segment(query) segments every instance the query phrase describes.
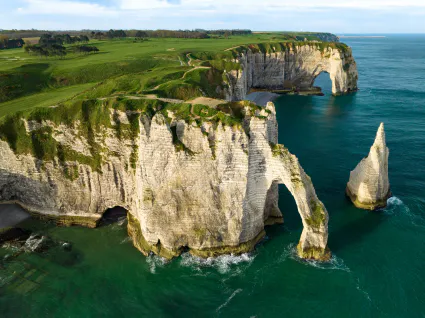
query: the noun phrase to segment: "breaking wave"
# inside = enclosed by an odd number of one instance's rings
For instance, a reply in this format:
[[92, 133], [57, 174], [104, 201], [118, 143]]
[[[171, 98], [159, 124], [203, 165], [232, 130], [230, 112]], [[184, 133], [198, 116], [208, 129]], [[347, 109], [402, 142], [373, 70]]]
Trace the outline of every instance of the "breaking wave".
[[212, 267], [216, 269], [219, 273], [223, 274], [227, 273], [231, 270], [233, 265], [245, 264], [250, 265], [255, 258], [252, 254], [246, 253], [238, 256], [234, 255], [222, 255], [214, 258], [212, 257], [205, 259], [200, 258], [187, 253], [181, 255], [180, 265], [187, 267], [190, 267], [196, 270], [201, 271], [202, 268], [208, 267]]
[[402, 209], [409, 214], [410, 214], [410, 209], [404, 204], [402, 200], [397, 197], [393, 196], [394, 197], [390, 197], [387, 201], [387, 206], [384, 210], [386, 213], [391, 214], [392, 214], [396, 212], [400, 209]]
[[150, 272], [155, 275], [157, 267], [158, 268], [161, 268], [165, 266], [167, 262], [167, 260], [156, 255], [152, 255], [148, 257], [147, 256], [146, 261], [149, 267]]
[[351, 272], [349, 268], [342, 259], [333, 254], [331, 258], [328, 262], [323, 262], [312, 260], [306, 260], [299, 258], [296, 249], [296, 245], [292, 243], [287, 246], [279, 259], [280, 262], [284, 261], [287, 259], [291, 259], [296, 261], [301, 264], [314, 267], [319, 269], [330, 270], [339, 270], [349, 272]]
[[[385, 214], [390, 215], [398, 215], [403, 216], [409, 218], [410, 221], [413, 225], [418, 226], [423, 226], [425, 223], [425, 219], [420, 215], [416, 214], [410, 210], [410, 209], [402, 200], [397, 197], [392, 197], [387, 200], [387, 207], [383, 210]], [[423, 203], [418, 203], [418, 209], [420, 212], [423, 208]]]
[[32, 252], [37, 251], [47, 240], [47, 238], [48, 237], [35, 234], [32, 234], [26, 241], [24, 246], [23, 247], [24, 251], [28, 252]]

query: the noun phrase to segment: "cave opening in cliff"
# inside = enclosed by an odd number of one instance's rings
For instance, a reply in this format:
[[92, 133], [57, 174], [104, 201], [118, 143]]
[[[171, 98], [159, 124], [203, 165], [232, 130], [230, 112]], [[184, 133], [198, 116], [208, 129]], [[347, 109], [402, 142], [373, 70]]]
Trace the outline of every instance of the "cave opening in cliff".
[[127, 217], [128, 210], [123, 207], [119, 206], [115, 206], [115, 207], [107, 209], [103, 214], [102, 217], [99, 222], [99, 226], [104, 226], [112, 224], [121, 221], [125, 220]]
[[17, 204], [0, 204], [0, 230], [13, 227], [30, 218], [32, 218], [31, 217], [30, 213]]
[[313, 87], [320, 87], [324, 95], [332, 95], [332, 81], [328, 72], [324, 71], [323, 71], [316, 77], [313, 83]]

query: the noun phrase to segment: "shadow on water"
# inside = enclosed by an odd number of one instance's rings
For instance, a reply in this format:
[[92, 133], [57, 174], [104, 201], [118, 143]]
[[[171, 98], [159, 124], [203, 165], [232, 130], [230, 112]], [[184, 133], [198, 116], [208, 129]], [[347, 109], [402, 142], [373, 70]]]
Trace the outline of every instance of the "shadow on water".
[[314, 86], [320, 86], [324, 95], [320, 97], [316, 96], [312, 96], [312, 102], [313, 106], [324, 106], [326, 110], [325, 114], [329, 116], [338, 116], [347, 114], [347, 111], [349, 111], [355, 103], [356, 93], [352, 93], [344, 95], [338, 96], [332, 96], [332, 82], [329, 73], [323, 72], [315, 79]]
[[331, 250], [335, 252], [345, 250], [348, 246], [362, 242], [363, 240], [367, 240], [367, 236], [373, 232], [379, 227], [380, 227], [386, 217], [382, 210], [373, 211], [369, 211], [358, 209], [352, 206], [348, 209], [344, 209], [344, 213], [351, 219], [343, 225], [339, 226], [334, 230], [331, 230], [329, 234], [329, 246]]

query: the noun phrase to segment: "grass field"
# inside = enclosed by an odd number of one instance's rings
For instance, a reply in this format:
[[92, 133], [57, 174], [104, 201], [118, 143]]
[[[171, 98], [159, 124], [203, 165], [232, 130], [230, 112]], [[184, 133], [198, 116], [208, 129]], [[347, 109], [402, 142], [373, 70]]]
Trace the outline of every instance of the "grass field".
[[[240, 64], [234, 61], [237, 56], [249, 48], [253, 52], [276, 52], [296, 49], [295, 45], [303, 45], [304, 42], [287, 41], [287, 37], [274, 33], [262, 33], [243, 36], [235, 36], [228, 39], [150, 39], [146, 41], [137, 41], [132, 39], [103, 41], [91, 41], [89, 45], [94, 45], [99, 49], [99, 53], [80, 55], [73, 53], [70, 46], [65, 58], [42, 58], [28, 55], [23, 49], [0, 50], [0, 140], [6, 141], [16, 154], [30, 154], [44, 162], [58, 159], [65, 176], [73, 181], [78, 175], [78, 170], [68, 166], [67, 162], [78, 162], [91, 166], [94, 171], [100, 171], [105, 157], [115, 155], [106, 151], [101, 141], [105, 127], [115, 132], [117, 138], [133, 140], [140, 130], [141, 116], [151, 118], [159, 112], [170, 125], [176, 150], [193, 154], [177, 137], [175, 123], [180, 120], [201, 126], [205, 120], [215, 127], [219, 125], [243, 129], [243, 120], [246, 114], [263, 119], [268, 110], [247, 101], [229, 102], [223, 100], [229, 79], [226, 72], [241, 69]], [[77, 122], [78, 134], [89, 143], [90, 155], [83, 154], [57, 141], [54, 136], [54, 126], [65, 125], [72, 128]], [[25, 121], [42, 123], [48, 121], [54, 124], [28, 131]], [[308, 42], [308, 45], [316, 45], [320, 50], [330, 46], [338, 46], [343, 50], [347, 47], [337, 43]], [[135, 168], [138, 149], [136, 143], [132, 148], [129, 167]], [[122, 123], [116, 117], [118, 110], [127, 112], [128, 123]], [[211, 151], [215, 157], [215, 143], [210, 143]]]
[[84, 84], [62, 87], [57, 89], [52, 90], [48, 90], [30, 95], [19, 98], [6, 102], [0, 104], [0, 117], [13, 113], [17, 111], [21, 111], [29, 109], [35, 107], [54, 106], [69, 99], [94, 86], [96, 84], [90, 83]]
[[[95, 45], [101, 52], [95, 54], [81, 55], [69, 52], [65, 58], [43, 58], [28, 55], [23, 49], [13, 49], [0, 51], [0, 117], [17, 111], [40, 106], [52, 106], [71, 97], [95, 98], [122, 93], [140, 94], [145, 93], [154, 93], [161, 97], [173, 97], [186, 100], [201, 95], [199, 87], [204, 91], [214, 93], [215, 85], [222, 83], [222, 71], [226, 68], [239, 66], [235, 63], [229, 65], [231, 59], [227, 58], [225, 62], [223, 57], [231, 57], [231, 51], [226, 50], [242, 45], [263, 43], [261, 47], [268, 47], [267, 43], [287, 41], [286, 36], [278, 33], [261, 33], [248, 35], [214, 39], [150, 39], [146, 41], [135, 41], [131, 39], [104, 41], [90, 41], [89, 45]], [[204, 67], [187, 72], [201, 63]], [[91, 86], [96, 89], [87, 91]]]

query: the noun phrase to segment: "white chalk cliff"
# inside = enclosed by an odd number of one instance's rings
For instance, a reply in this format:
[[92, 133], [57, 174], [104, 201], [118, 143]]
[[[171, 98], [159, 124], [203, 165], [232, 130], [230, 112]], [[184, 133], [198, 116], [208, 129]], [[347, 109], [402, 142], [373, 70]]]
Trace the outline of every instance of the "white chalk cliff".
[[[0, 202], [16, 202], [39, 217], [55, 220], [64, 225], [78, 224], [94, 227], [106, 209], [118, 206], [128, 209], [129, 231], [135, 246], [145, 254], [152, 252], [168, 258], [174, 257], [186, 250], [203, 257], [251, 251], [265, 235], [264, 225], [284, 222], [278, 206], [278, 184], [285, 184], [295, 199], [304, 227], [298, 247], [299, 257], [323, 260], [329, 259], [330, 253], [327, 248], [328, 230], [328, 214], [323, 204], [317, 197], [311, 181], [300, 165], [297, 158], [282, 145], [277, 145], [277, 124], [274, 105], [270, 102], [265, 109], [254, 111], [246, 107], [242, 126], [226, 126], [205, 121], [201, 125], [174, 119], [173, 113], [158, 112], [151, 117], [140, 111], [121, 111], [111, 108], [111, 123], [91, 133], [102, 161], [97, 170], [88, 164], [94, 144], [80, 133], [82, 123], [78, 122], [56, 124], [46, 119], [34, 120], [21, 118], [25, 125], [23, 136], [12, 135], [8, 141], [0, 140]], [[34, 149], [37, 150], [36, 138], [42, 138], [77, 155], [78, 160], [63, 162], [59, 150], [52, 159], [41, 161], [30, 153], [17, 154], [13, 147], [18, 148], [20, 142], [38, 130], [42, 132], [32, 137]], [[127, 125], [135, 119], [138, 129], [136, 134], [130, 138], [119, 138], [114, 127]]]
[[391, 196], [390, 185], [388, 175], [388, 163], [389, 151], [386, 145], [385, 132], [383, 123], [381, 123], [377, 132], [376, 138], [371, 148], [368, 156], [364, 158], [350, 174], [350, 178], [346, 190], [346, 194], [358, 208], [373, 210], [387, 206], [387, 199]]
[[235, 60], [240, 64], [241, 68], [238, 70], [232, 70], [227, 72], [227, 76], [229, 85], [225, 95], [227, 100], [243, 100], [248, 93], [252, 89], [281, 90], [294, 88], [304, 90], [312, 88], [315, 80], [318, 75], [323, 72], [329, 73], [332, 83], [332, 91], [334, 95], [338, 95], [353, 92], [357, 90], [357, 85], [358, 75], [356, 63], [352, 55], [351, 48], [345, 46], [337, 47], [327, 44], [308, 43], [284, 46], [284, 44], [276, 44], [279, 48], [274, 47], [267, 52], [254, 52], [249, 47], [240, 49], [238, 54]]

